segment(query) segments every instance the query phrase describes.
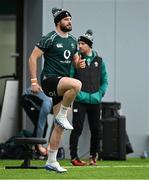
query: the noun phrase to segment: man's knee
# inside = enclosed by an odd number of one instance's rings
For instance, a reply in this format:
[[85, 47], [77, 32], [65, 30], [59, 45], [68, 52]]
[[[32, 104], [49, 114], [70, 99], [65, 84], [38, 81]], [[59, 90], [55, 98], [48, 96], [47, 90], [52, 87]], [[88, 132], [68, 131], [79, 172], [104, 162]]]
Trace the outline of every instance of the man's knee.
[[81, 81], [76, 79], [74, 83], [74, 89], [77, 94], [81, 89], [82, 87], [82, 85]]

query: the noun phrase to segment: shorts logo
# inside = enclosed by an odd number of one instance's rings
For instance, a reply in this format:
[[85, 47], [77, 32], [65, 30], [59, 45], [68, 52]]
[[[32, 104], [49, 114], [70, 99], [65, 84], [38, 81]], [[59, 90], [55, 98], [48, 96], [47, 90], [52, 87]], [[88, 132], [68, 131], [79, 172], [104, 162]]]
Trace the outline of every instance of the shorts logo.
[[52, 96], [56, 96], [56, 92], [54, 91], [55, 92], [51, 92], [47, 93], [50, 95], [48, 96], [54, 97]]

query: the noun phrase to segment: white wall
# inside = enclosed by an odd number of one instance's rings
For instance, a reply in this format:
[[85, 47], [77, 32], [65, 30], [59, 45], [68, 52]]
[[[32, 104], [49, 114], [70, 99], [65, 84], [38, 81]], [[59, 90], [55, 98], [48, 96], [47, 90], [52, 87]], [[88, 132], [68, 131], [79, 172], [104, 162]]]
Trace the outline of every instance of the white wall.
[[116, 31], [116, 77], [116, 99], [122, 103], [123, 111], [127, 118], [127, 129], [133, 145], [135, 152], [134, 154], [138, 156], [144, 149], [148, 149], [147, 138], [149, 127], [148, 121], [149, 119], [149, 112], [148, 114], [149, 107], [148, 103], [149, 91], [149, 86], [148, 73], [149, 75], [148, 56], [148, 40], [149, 30], [148, 32], [149, 5], [149, 1], [145, 0], [125, 0], [117, 1]]
[[[148, 27], [149, 21], [149, 0], [75, 0], [43, 0], [43, 35], [52, 30], [54, 27], [53, 19], [51, 11], [52, 7], [57, 7], [67, 9], [72, 13], [73, 29], [72, 33], [77, 37], [89, 28], [91, 28], [94, 32], [94, 49], [98, 51], [99, 55], [102, 56], [105, 61], [107, 67], [109, 78], [109, 85], [107, 93], [104, 99], [106, 101], [118, 101], [122, 103], [122, 112], [126, 117], [127, 131], [134, 149], [134, 152], [132, 156], [140, 156], [143, 150], [148, 148], [147, 140], [148, 136], [149, 125], [148, 121], [149, 117], [148, 109], [149, 111], [149, 82], [148, 75], [149, 71], [148, 58], [148, 53], [149, 31]], [[89, 136], [90, 136], [87, 123], [86, 123], [82, 137], [81, 137], [79, 145], [80, 149], [80, 154], [86, 153], [89, 146]], [[66, 130], [62, 143], [67, 151], [67, 155], [69, 155], [69, 132]]]
[[5, 89], [4, 93], [3, 104], [0, 119], [0, 142], [3, 143], [7, 141], [10, 137], [15, 136], [19, 129], [19, 119], [17, 118], [18, 110], [18, 86], [18, 81], [16, 80], [6, 80]]

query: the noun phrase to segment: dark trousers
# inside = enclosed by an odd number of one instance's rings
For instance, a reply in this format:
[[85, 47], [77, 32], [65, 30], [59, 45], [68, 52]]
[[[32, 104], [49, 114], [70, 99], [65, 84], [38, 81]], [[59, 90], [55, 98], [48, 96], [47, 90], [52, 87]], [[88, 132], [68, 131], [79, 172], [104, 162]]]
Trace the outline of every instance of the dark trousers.
[[72, 123], [74, 128], [71, 132], [70, 137], [70, 153], [71, 159], [78, 158], [77, 150], [78, 148], [78, 144], [79, 138], [82, 132], [85, 118], [85, 114], [87, 113], [88, 121], [91, 134], [90, 145], [90, 155], [91, 155], [95, 157], [97, 153], [98, 151], [99, 153], [100, 143], [100, 105], [98, 104], [89, 104], [74, 102], [73, 105], [73, 118]]

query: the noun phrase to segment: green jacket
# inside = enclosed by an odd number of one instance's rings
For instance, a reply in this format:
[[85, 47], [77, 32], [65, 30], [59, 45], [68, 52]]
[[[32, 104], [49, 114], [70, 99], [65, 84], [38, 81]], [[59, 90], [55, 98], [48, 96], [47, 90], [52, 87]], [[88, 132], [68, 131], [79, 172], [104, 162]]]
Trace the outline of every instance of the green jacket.
[[[108, 84], [107, 72], [106, 69], [105, 64], [101, 58], [99, 57], [95, 51], [93, 51], [92, 56], [86, 56], [84, 57], [89, 65], [89, 69], [91, 66], [91, 71], [89, 72], [95, 75], [93, 77], [93, 75], [89, 78], [94, 78], [98, 76], [97, 75], [100, 71], [100, 76], [98, 84], [99, 84], [97, 90], [94, 92], [85, 91], [84, 88], [82, 88], [80, 92], [78, 94], [75, 100], [75, 101], [83, 103], [95, 104], [99, 104], [101, 102], [102, 98], [104, 95], [106, 91]], [[76, 70], [72, 64], [70, 72], [70, 77], [75, 77], [75, 79], [79, 73], [79, 76], [81, 71], [82, 71], [82, 77], [77, 79], [81, 80], [83, 76], [83, 79], [88, 78], [84, 73], [85, 70], [78, 69], [80, 70], [78, 71]], [[96, 65], [100, 62], [95, 60], [100, 58], [101, 60], [101, 62], [99, 66]], [[93, 83], [88, 83], [88, 85], [86, 85], [91, 87], [88, 89], [92, 89], [91, 84]], [[94, 79], [89, 79], [89, 81], [87, 82], [94, 81]], [[99, 72], [98, 73], [96, 68], [98, 68]], [[87, 66], [84, 68], [88, 68]], [[95, 82], [97, 83], [96, 80]], [[78, 74], [76, 74], [77, 72]], [[83, 82], [82, 80], [81, 82]], [[83, 87], [83, 83], [82, 86]]]

